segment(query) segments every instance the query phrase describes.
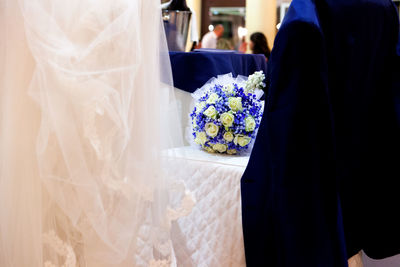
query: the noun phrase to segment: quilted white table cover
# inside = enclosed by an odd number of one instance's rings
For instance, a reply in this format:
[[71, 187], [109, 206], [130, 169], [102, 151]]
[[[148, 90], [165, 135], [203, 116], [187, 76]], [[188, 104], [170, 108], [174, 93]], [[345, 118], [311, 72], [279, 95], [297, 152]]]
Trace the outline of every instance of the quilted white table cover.
[[191, 267], [238, 267], [245, 266], [244, 246], [243, 241], [241, 210], [240, 180], [249, 160], [248, 156], [233, 156], [212, 154], [190, 147], [175, 149], [175, 154], [182, 155], [182, 161], [186, 166], [181, 170], [188, 173], [180, 173], [179, 177], [184, 177], [187, 188], [195, 195], [197, 203], [192, 212], [189, 216], [179, 219], [173, 226], [174, 235], [180, 235], [180, 242], [174, 242], [177, 261], [178, 266]]

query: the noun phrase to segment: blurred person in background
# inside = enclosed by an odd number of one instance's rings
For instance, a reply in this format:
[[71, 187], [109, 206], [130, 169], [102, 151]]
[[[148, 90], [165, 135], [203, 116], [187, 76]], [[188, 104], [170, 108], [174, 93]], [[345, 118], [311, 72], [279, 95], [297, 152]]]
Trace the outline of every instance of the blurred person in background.
[[232, 44], [228, 39], [222, 38], [217, 41], [217, 49], [228, 50], [233, 50], [234, 48]]
[[213, 31], [211, 31], [204, 35], [204, 36], [202, 40], [202, 44], [201, 46], [202, 48], [215, 49], [217, 48], [218, 39], [222, 37], [224, 32], [224, 28], [223, 25], [219, 24], [217, 25], [216, 25]]
[[267, 39], [265, 35], [264, 34], [260, 32], [255, 32], [257, 33], [253, 33], [250, 37], [250, 42], [249, 47], [253, 54], [262, 54], [266, 57], [267, 61], [270, 56], [271, 51], [268, 45]]
[[271, 51], [268, 45], [267, 39], [265, 35], [263, 33], [259, 32], [254, 32], [250, 37], [250, 42], [249, 44], [246, 42], [242, 42], [241, 47], [240, 45], [239, 51], [245, 53], [247, 50], [247, 46], [249, 45], [249, 49], [251, 50], [252, 54], [263, 54], [266, 58], [266, 60], [268, 60], [270, 56]]

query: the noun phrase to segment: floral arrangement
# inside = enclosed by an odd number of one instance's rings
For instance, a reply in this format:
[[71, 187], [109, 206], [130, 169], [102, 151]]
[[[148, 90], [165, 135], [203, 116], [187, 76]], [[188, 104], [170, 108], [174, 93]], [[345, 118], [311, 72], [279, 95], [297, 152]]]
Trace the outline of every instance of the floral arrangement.
[[194, 143], [209, 152], [213, 153], [217, 152], [232, 155], [247, 151], [255, 138], [261, 121], [263, 110], [263, 103], [260, 99], [263, 93], [262, 90], [265, 86], [264, 82], [265, 76], [263, 72], [259, 71], [248, 77], [239, 76], [235, 78], [230, 74], [220, 76], [211, 80], [204, 86], [196, 91], [193, 95], [195, 99], [195, 106], [192, 113], [190, 114], [191, 120], [192, 135], [194, 139]]

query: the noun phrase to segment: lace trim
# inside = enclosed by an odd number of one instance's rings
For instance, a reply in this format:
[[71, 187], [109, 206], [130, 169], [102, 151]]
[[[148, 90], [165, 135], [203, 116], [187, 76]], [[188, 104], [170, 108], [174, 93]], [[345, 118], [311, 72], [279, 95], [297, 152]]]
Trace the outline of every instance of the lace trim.
[[168, 207], [167, 212], [167, 216], [168, 224], [170, 225], [172, 221], [175, 221], [180, 218], [189, 215], [192, 211], [196, 203], [196, 200], [192, 192], [188, 191], [184, 182], [182, 181], [176, 181], [172, 186], [172, 190], [180, 192], [184, 192], [184, 195], [182, 199], [178, 208], [174, 209], [170, 207]]
[[156, 248], [161, 254], [165, 256], [169, 254], [169, 255], [168, 259], [161, 259], [157, 260], [153, 259], [149, 261], [149, 267], [177, 267], [176, 258], [171, 239], [163, 244], [159, 244]]
[[169, 260], [151, 260], [149, 263], [149, 267], [170, 267], [171, 265], [171, 261]]
[[84, 113], [84, 134], [86, 138], [90, 141], [90, 143], [95, 151], [97, 156], [101, 160], [107, 159], [107, 152], [102, 145], [102, 143], [98, 134], [95, 124], [96, 116], [101, 115], [99, 116], [104, 116], [104, 105], [109, 102], [109, 98], [105, 95], [102, 99], [95, 101], [86, 106]]
[[[60, 239], [53, 230], [52, 230], [47, 233], [43, 234], [43, 243], [48, 245], [60, 256], [64, 257], [65, 261], [63, 265], [60, 266], [63, 267], [76, 267], [76, 256], [72, 247]], [[45, 267], [58, 267], [50, 261], [46, 261], [44, 264]]]
[[168, 219], [170, 222], [175, 221], [180, 218], [189, 215], [191, 212], [196, 203], [196, 201], [192, 193], [188, 191], [186, 191], [184, 197], [181, 202], [181, 206], [176, 209], [174, 209], [168, 208], [167, 213]]

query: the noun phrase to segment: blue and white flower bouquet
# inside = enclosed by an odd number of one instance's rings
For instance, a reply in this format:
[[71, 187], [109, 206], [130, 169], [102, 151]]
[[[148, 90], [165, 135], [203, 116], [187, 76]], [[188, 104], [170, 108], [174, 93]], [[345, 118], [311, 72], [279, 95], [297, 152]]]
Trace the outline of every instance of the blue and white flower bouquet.
[[264, 72], [260, 71], [253, 74], [248, 77], [240, 76], [233, 78], [232, 74], [222, 75], [212, 79], [191, 95], [195, 98], [195, 107], [190, 115], [191, 119], [191, 132], [195, 144], [207, 151], [213, 153], [220, 153], [233, 155], [249, 151], [256, 136], [261, 121], [264, 105], [260, 99], [263, 94], [262, 89], [266, 86], [263, 82], [265, 78]]

